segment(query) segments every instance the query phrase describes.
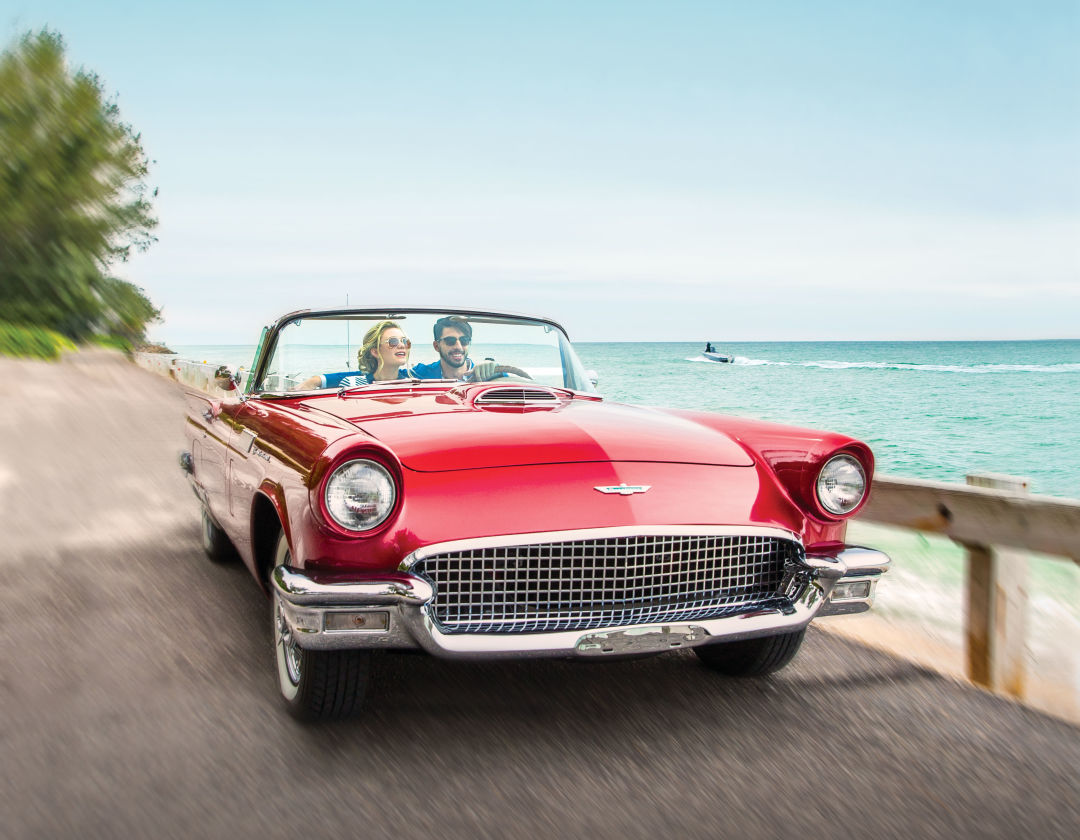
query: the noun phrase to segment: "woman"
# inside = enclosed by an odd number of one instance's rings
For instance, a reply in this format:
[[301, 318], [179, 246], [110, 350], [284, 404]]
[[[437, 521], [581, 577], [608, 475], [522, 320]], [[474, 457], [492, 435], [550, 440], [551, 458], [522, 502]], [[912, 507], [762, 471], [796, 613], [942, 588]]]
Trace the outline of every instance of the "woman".
[[386, 320], [377, 323], [365, 334], [362, 346], [358, 354], [358, 363], [361, 370], [367, 377], [367, 382], [397, 379], [399, 370], [408, 364], [411, 342], [405, 335], [402, 329], [394, 321]]
[[408, 363], [411, 342], [397, 323], [389, 319], [377, 323], [367, 331], [357, 356], [359, 371], [349, 371], [312, 376], [300, 385], [300, 389], [347, 387], [368, 384], [372, 382], [398, 379], [399, 370]]

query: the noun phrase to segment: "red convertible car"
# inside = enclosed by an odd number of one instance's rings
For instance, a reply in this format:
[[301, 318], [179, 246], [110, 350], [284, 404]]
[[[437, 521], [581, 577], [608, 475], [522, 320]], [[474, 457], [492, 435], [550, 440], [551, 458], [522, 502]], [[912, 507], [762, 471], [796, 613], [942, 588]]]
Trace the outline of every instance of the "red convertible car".
[[773, 672], [792, 660], [813, 617], [867, 610], [890, 559], [875, 550], [845, 545], [845, 521], [864, 504], [874, 468], [870, 448], [851, 437], [701, 412], [638, 407], [604, 400], [557, 322], [486, 311], [357, 308], [291, 313], [264, 329], [250, 373], [243, 379], [222, 369], [217, 395], [191, 391], [183, 465], [201, 502], [205, 551], [216, 562], [238, 555], [270, 597], [279, 687], [293, 714], [318, 719], [351, 713], [364, 699], [374, 650], [420, 649], [441, 657], [613, 657], [645, 655], [691, 647], [704, 664], [725, 674], [748, 676]]

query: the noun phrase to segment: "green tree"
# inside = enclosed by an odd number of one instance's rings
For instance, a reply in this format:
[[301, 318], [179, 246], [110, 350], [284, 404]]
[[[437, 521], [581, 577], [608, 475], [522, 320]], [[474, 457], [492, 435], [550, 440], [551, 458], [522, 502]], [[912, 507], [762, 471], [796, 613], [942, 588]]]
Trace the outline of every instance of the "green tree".
[[72, 73], [67, 65], [63, 40], [59, 34], [44, 30], [24, 36], [0, 56], [0, 320], [51, 328], [79, 340], [101, 333], [138, 341], [159, 313], [140, 288], [111, 275], [110, 267], [151, 246], [156, 223], [147, 186], [148, 160], [137, 134], [121, 120], [116, 102], [106, 99], [97, 75], [83, 71]]

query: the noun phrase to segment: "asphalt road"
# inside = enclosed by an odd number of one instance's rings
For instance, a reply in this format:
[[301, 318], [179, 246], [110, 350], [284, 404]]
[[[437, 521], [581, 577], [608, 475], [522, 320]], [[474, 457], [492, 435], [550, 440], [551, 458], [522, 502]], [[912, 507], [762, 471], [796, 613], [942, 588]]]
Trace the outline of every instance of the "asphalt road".
[[286, 716], [276, 696], [267, 602], [242, 567], [213, 567], [200, 554], [196, 501], [176, 467], [183, 405], [176, 387], [107, 353], [90, 353], [53, 365], [0, 360], [0, 628], [6, 646], [0, 670], [0, 837], [161, 838], [381, 837], [808, 838], [851, 834], [873, 838], [1080, 837], [1080, 729], [866, 648], [813, 630], [795, 663], [774, 678], [750, 681], [724, 679], [699, 666], [692, 653], [601, 664], [562, 662], [463, 664], [405, 655], [381, 658], [369, 707], [357, 720], [305, 726]]

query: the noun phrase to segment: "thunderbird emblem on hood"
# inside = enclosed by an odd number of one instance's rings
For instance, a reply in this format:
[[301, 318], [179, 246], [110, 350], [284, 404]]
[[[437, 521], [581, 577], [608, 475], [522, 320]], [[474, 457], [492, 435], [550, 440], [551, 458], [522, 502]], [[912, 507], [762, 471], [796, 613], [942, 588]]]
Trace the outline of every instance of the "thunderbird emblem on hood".
[[594, 489], [606, 494], [612, 494], [629, 495], [637, 493], [646, 493], [651, 487], [651, 485], [628, 485], [622, 482], [620, 485], [606, 486], [595, 486]]

